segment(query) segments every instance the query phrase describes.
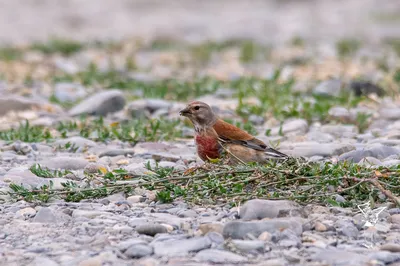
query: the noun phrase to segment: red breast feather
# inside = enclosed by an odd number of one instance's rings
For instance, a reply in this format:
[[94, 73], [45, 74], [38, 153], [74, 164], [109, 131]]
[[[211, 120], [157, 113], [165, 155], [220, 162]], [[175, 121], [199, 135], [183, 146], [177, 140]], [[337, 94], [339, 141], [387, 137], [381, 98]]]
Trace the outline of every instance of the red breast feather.
[[199, 156], [203, 161], [207, 161], [208, 159], [209, 158], [214, 159], [219, 158], [221, 149], [220, 144], [219, 144], [217, 139], [213, 136], [198, 135], [195, 137], [195, 141], [197, 146], [197, 151]]

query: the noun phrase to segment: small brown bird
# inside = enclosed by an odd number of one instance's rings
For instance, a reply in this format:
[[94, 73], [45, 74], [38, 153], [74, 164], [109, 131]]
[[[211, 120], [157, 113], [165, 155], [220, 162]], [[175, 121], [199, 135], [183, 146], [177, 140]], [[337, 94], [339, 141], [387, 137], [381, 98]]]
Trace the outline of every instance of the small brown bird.
[[222, 158], [225, 152], [229, 157], [232, 162], [264, 162], [269, 159], [273, 158], [278, 159], [283, 159], [288, 157], [288, 156], [268, 146], [262, 141], [256, 138], [243, 130], [220, 119], [215, 115], [210, 106], [203, 102], [197, 101], [187, 104], [186, 108], [180, 111], [180, 115], [189, 118], [194, 126], [195, 132], [195, 141], [199, 157], [204, 161], [208, 161], [214, 159]]

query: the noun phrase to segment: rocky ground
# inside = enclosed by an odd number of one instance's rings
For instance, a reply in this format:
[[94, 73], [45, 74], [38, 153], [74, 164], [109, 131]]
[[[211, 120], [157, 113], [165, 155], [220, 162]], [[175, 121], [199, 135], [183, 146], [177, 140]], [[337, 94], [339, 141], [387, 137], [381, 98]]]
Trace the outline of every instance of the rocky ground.
[[[376, 26], [364, 40], [330, 34], [327, 42], [310, 41], [310, 28], [296, 36], [289, 27], [278, 45], [236, 38], [244, 36], [233, 30], [215, 41], [194, 40], [192, 35], [176, 41], [179, 32], [163, 38], [127, 38], [121, 41], [77, 41], [61, 38], [0, 47], [0, 265], [91, 265], [312, 265], [400, 265], [400, 97], [400, 40], [387, 37], [400, 28], [385, 31]], [[205, 165], [196, 155], [191, 124], [178, 115], [186, 103], [195, 99], [209, 103], [220, 117], [250, 132], [293, 158], [285, 162], [228, 166], [219, 160]], [[93, 32], [82, 26], [81, 36], [97, 36], [96, 26]], [[356, 1], [346, 1], [349, 9], [357, 7]], [[374, 1], [365, 1], [366, 9], [374, 7]], [[13, 33], [9, 40], [13, 41], [24, 34]], [[328, 4], [315, 9], [330, 10]], [[40, 38], [46, 26], [35, 35]], [[118, 35], [124, 35], [126, 28], [122, 27]], [[304, 7], [298, 14], [308, 13]], [[214, 36], [203, 32], [203, 37]]]

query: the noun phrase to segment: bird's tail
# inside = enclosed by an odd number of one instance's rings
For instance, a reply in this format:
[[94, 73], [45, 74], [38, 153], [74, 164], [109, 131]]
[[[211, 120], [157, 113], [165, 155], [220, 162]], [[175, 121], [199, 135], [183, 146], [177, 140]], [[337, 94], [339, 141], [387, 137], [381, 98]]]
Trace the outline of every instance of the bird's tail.
[[276, 150], [272, 148], [266, 148], [264, 153], [269, 157], [274, 158], [278, 158], [282, 159], [290, 157], [289, 156]]

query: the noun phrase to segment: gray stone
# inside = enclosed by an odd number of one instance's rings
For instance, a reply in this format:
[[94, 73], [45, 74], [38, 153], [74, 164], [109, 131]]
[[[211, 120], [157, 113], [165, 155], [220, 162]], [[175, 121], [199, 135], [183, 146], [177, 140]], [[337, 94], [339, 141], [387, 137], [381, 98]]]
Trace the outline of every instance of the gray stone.
[[[152, 172], [146, 168], [146, 167], [144, 163], [132, 163], [134, 164], [127, 165], [125, 168], [125, 169], [130, 175], [135, 176], [141, 176], [146, 175]], [[152, 165], [153, 167], [155, 166], [153, 165]]]
[[232, 244], [239, 250], [243, 252], [250, 252], [252, 251], [263, 252], [265, 247], [265, 242], [260, 240], [232, 240]]
[[379, 96], [384, 96], [385, 92], [382, 88], [375, 84], [370, 81], [352, 81], [349, 85], [351, 90], [354, 92], [356, 96], [363, 96], [361, 95], [367, 96], [371, 94], [375, 94]]
[[278, 218], [274, 219], [254, 222], [234, 221], [229, 222], [224, 226], [223, 233], [224, 238], [241, 239], [246, 238], [249, 234], [256, 238], [262, 233], [266, 231], [272, 233], [285, 229], [290, 229], [298, 235], [300, 235], [303, 231], [302, 224], [299, 219], [291, 218]]
[[[302, 144], [295, 147], [292, 150], [284, 151], [294, 156], [310, 157], [317, 156], [329, 157], [339, 155], [350, 151], [355, 149], [354, 145], [342, 143], [317, 143], [313, 144], [311, 143], [307, 144], [301, 143]], [[282, 149], [283, 153], [284, 149]]]
[[339, 161], [351, 161], [356, 163], [360, 162], [363, 158], [368, 157], [373, 157], [379, 159], [383, 159], [388, 157], [392, 155], [396, 155], [400, 154], [400, 149], [399, 149], [392, 147], [381, 145], [375, 145], [371, 147], [366, 147], [365, 149], [361, 149], [348, 152], [344, 154], [343, 154], [339, 157]]
[[69, 114], [72, 116], [76, 116], [85, 114], [92, 115], [104, 116], [110, 113], [119, 111], [123, 109], [125, 105], [125, 100], [124, 96], [122, 92], [118, 90], [110, 90], [106, 91], [100, 92], [89, 97], [84, 100], [76, 106], [69, 110]]
[[394, 159], [392, 160], [387, 160], [382, 162], [382, 165], [387, 167], [391, 167], [395, 166], [400, 165], [400, 160]]
[[158, 256], [168, 256], [179, 255], [183, 256], [191, 252], [199, 251], [210, 247], [212, 243], [208, 237], [196, 237], [188, 239], [180, 240], [174, 240], [170, 241], [158, 242], [154, 244], [154, 253]]
[[154, 113], [160, 110], [168, 110], [171, 106], [172, 108], [172, 103], [161, 99], [145, 99], [141, 100], [138, 100], [130, 102], [127, 107], [128, 112], [134, 117], [143, 116], [147, 116], [147, 111], [149, 114]]
[[311, 257], [313, 258], [311, 259], [327, 263], [330, 265], [358, 265], [356, 266], [366, 265], [366, 264], [369, 260], [367, 256], [359, 254], [354, 252], [350, 252], [334, 248], [331, 248], [327, 249], [322, 249]]
[[400, 210], [399, 213], [395, 213], [391, 215], [389, 219], [391, 223], [398, 224], [400, 225]]
[[47, 168], [52, 169], [77, 170], [84, 169], [84, 168], [89, 162], [82, 158], [78, 157], [57, 156], [57, 157], [46, 159], [40, 162], [40, 165]]
[[77, 83], [70, 83], [62, 82], [60, 83], [56, 83], [54, 89], [54, 95], [57, 100], [61, 102], [75, 102], [80, 99], [85, 97], [87, 94], [85, 87]]
[[393, 253], [388, 251], [377, 251], [379, 252], [375, 252], [368, 254], [368, 257], [372, 260], [377, 260], [382, 262], [387, 265], [388, 264], [400, 261], [400, 253], [396, 252], [397, 253]]
[[110, 215], [110, 213], [101, 211], [91, 210], [81, 210], [75, 209], [72, 213], [72, 217], [76, 218], [81, 217], [92, 219], [102, 215]]
[[176, 163], [168, 161], [161, 161], [163, 162], [159, 162], [158, 165], [159, 167], [164, 168], [172, 168], [176, 167]]
[[134, 150], [132, 149], [118, 149], [112, 148], [101, 152], [99, 155], [100, 158], [106, 156], [113, 157], [123, 155], [132, 155], [134, 154]]
[[340, 220], [337, 220], [335, 226], [336, 224], [336, 231], [340, 232], [338, 233], [347, 237], [349, 237], [354, 238], [358, 236], [359, 232], [356, 226], [350, 221], [346, 220]]
[[281, 127], [278, 127], [272, 128], [270, 134], [273, 135], [277, 135], [281, 133], [284, 135], [288, 135], [292, 134], [301, 135], [305, 134], [308, 130], [308, 124], [306, 120], [302, 119], [292, 119], [294, 120], [285, 121]]
[[384, 108], [380, 110], [380, 116], [382, 119], [391, 120], [400, 120], [400, 108]]
[[100, 172], [107, 172], [109, 171], [108, 167], [100, 163], [88, 163], [84, 168], [84, 173], [89, 174], [96, 174]]
[[36, 210], [30, 207], [29, 207], [18, 210], [15, 214], [15, 218], [18, 218], [27, 219], [32, 217], [35, 216], [36, 212]]
[[279, 246], [286, 247], [286, 248], [295, 247], [300, 247], [301, 243], [301, 240], [299, 236], [294, 232], [290, 229], [286, 229], [279, 233]]
[[143, 244], [137, 244], [128, 248], [124, 253], [127, 257], [132, 258], [139, 258], [147, 256], [151, 256], [149, 255], [153, 254], [153, 249], [151, 246]]
[[321, 126], [320, 131], [323, 133], [327, 133], [337, 137], [341, 137], [352, 138], [356, 136], [358, 132], [358, 128], [356, 126], [352, 125], [343, 125], [339, 124], [337, 125], [333, 125], [327, 124], [329, 125], [325, 125]]
[[222, 244], [223, 242], [224, 244], [224, 239], [222, 235], [220, 233], [211, 231], [206, 234], [206, 238], [207, 237], [214, 243], [218, 245]]
[[33, 222], [42, 223], [55, 223], [57, 222], [57, 218], [53, 212], [53, 210], [47, 207], [43, 207], [41, 208], [40, 208], [33, 220]]
[[226, 263], [243, 263], [247, 261], [247, 258], [233, 253], [228, 251], [212, 249], [206, 249], [199, 252], [195, 255], [195, 259], [201, 262], [217, 263], [221, 264]]
[[75, 136], [69, 138], [56, 140], [53, 145], [53, 146], [58, 147], [64, 147], [69, 143], [71, 146], [71, 148], [81, 148], [81, 149], [93, 147], [97, 146], [97, 144], [93, 141], [79, 136]]
[[214, 94], [217, 98], [224, 99], [234, 98], [233, 97], [235, 93], [235, 90], [230, 88], [220, 88], [216, 90]]
[[189, 217], [193, 218], [198, 216], [197, 212], [193, 210], [181, 210], [183, 211], [178, 211], [177, 213], [178, 217], [180, 217], [184, 218], [185, 217]]
[[146, 107], [149, 111], [153, 113], [154, 112], [160, 109], [169, 109], [171, 106], [172, 108], [172, 103], [165, 100], [159, 99], [146, 99]]
[[340, 95], [342, 88], [342, 81], [337, 79], [333, 79], [329, 80], [323, 81], [316, 86], [313, 90], [313, 93], [317, 95], [324, 96], [331, 96], [336, 97]]
[[0, 181], [8, 183], [12, 183], [25, 186], [29, 186], [36, 187], [41, 185], [39, 184], [47, 184], [46, 180], [35, 175], [29, 170], [22, 168], [13, 168], [8, 171], [4, 176], [0, 176]]
[[35, 257], [33, 264], [33, 266], [58, 266], [59, 264], [53, 260], [49, 258], [39, 256], [41, 257]]
[[358, 164], [365, 167], [370, 167], [382, 165], [382, 162], [379, 160], [373, 157], [366, 157], [362, 159], [361, 160]]
[[138, 195], [132, 195], [134, 196], [130, 196], [126, 199], [129, 203], [134, 204], [138, 203], [146, 201], [144, 200], [146, 199], [142, 196]]
[[254, 199], [246, 202], [240, 209], [239, 214], [241, 219], [245, 221], [258, 219], [259, 220], [266, 218], [273, 218], [287, 216], [300, 216], [301, 208], [297, 203], [291, 201], [285, 200], [268, 200]]
[[14, 111], [16, 112], [21, 111], [30, 110], [34, 108], [40, 107], [40, 103], [31, 99], [14, 95], [10, 96], [1, 96], [0, 99], [0, 116], [3, 116], [9, 112]]
[[125, 252], [129, 247], [140, 244], [145, 245], [148, 243], [145, 240], [137, 238], [132, 238], [134, 239], [129, 239], [118, 243], [116, 247], [123, 252]]
[[331, 134], [327, 133], [323, 133], [319, 131], [310, 131], [312, 132], [308, 132], [306, 135], [307, 140], [311, 141], [315, 141], [321, 143], [326, 143], [333, 142], [335, 139]]
[[392, 252], [396, 252], [400, 253], [400, 244], [390, 243], [386, 243], [388, 244], [385, 244], [381, 246], [380, 245], [380, 250]]
[[264, 118], [261, 116], [254, 115], [250, 115], [248, 119], [249, 121], [250, 122], [255, 125], [262, 125], [264, 122]]
[[167, 229], [165, 226], [158, 224], [155, 223], [151, 224], [147, 224], [139, 225], [136, 227], [136, 231], [140, 234], [150, 235], [151, 236], [155, 236], [156, 234], [167, 233]]
[[340, 107], [331, 107], [333, 108], [329, 109], [328, 114], [332, 120], [333, 119], [338, 120], [344, 123], [346, 122], [350, 122], [352, 119], [352, 117], [348, 109], [338, 106]]

